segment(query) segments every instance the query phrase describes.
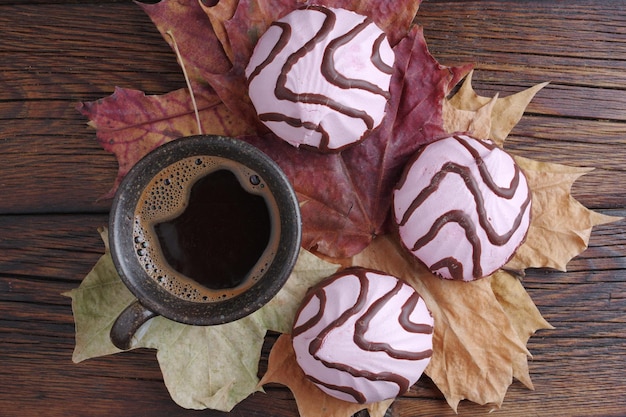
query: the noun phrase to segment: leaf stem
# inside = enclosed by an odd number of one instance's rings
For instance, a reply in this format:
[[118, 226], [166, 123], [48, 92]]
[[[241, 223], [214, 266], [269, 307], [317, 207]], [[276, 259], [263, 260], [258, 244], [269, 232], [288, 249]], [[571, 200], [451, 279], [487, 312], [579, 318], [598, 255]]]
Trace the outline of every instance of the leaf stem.
[[202, 135], [203, 131], [200, 119], [198, 108], [192, 86], [185, 67], [184, 62], [180, 53], [176, 40], [172, 31], [169, 30], [165, 32], [172, 40], [174, 52], [175, 52], [179, 62], [186, 82], [189, 90], [198, 128], [198, 134]]

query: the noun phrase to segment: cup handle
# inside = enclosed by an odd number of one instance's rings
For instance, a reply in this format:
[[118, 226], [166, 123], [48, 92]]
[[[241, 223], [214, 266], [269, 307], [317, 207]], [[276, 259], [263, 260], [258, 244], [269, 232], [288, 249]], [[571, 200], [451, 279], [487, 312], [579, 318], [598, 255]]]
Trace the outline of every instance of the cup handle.
[[143, 306], [137, 299], [132, 303], [118, 316], [111, 329], [110, 334], [110, 338], [113, 344], [118, 348], [122, 350], [126, 350], [130, 349], [132, 342], [132, 337], [141, 326], [143, 324], [150, 319], [156, 316], [157, 314]]

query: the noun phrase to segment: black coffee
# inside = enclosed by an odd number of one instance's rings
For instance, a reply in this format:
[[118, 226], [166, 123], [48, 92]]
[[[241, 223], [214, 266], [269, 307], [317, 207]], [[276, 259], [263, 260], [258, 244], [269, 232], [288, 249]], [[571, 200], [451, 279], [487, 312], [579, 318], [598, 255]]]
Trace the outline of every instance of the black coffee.
[[261, 277], [275, 256], [280, 233], [276, 203], [270, 191], [259, 174], [236, 162], [218, 157], [203, 156], [187, 158], [176, 162], [159, 172], [144, 190], [135, 210], [134, 241], [137, 257], [150, 277], [176, 296], [195, 301], [217, 301], [237, 295], [251, 287]]
[[269, 211], [264, 198], [250, 193], [242, 188], [236, 176], [230, 170], [218, 170], [201, 178], [192, 186], [188, 204], [183, 213], [169, 221], [156, 224], [155, 229], [161, 249], [166, 261], [178, 272], [206, 287], [212, 289], [234, 288], [241, 284], [260, 258], [269, 242], [271, 231], [271, 220]]

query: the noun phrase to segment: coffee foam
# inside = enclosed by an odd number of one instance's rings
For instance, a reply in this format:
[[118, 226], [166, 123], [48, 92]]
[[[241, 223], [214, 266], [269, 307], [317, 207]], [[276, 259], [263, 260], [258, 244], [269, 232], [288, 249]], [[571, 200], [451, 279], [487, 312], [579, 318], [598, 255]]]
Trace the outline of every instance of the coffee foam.
[[[253, 170], [232, 160], [213, 156], [194, 156], [177, 161], [160, 171], [144, 189], [136, 206], [134, 216], [133, 241], [137, 258], [147, 274], [170, 293], [182, 299], [198, 302], [211, 302], [222, 301], [242, 293], [251, 287], [262, 277], [276, 255], [280, 233], [280, 225], [276, 202], [270, 190], [261, 176]], [[243, 189], [252, 194], [262, 196], [268, 208], [271, 226], [270, 238], [266, 248], [255, 265], [238, 287], [216, 290], [207, 288], [172, 268], [163, 255], [155, 229], [156, 225], [173, 219], [181, 215], [186, 209], [193, 184], [200, 179], [218, 170], [228, 170], [236, 176]]]

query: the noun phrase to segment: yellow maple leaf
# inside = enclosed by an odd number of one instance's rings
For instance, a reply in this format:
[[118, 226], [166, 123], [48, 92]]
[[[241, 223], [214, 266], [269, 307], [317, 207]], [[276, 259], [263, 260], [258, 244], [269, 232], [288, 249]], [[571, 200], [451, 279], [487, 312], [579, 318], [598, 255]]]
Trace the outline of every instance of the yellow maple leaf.
[[443, 102], [444, 114], [444, 127], [449, 133], [460, 132], [466, 132], [479, 139], [490, 139], [501, 147], [509, 133], [522, 117], [527, 106], [538, 91], [545, 87], [549, 83], [542, 83], [512, 95], [501, 98], [497, 95], [492, 98], [480, 96], [475, 92], [472, 86], [472, 78], [473, 72], [471, 72], [453, 97]]
[[526, 240], [506, 266], [507, 269], [521, 271], [530, 267], [547, 267], [565, 271], [568, 262], [587, 248], [593, 226], [620, 220], [618, 217], [607, 216], [587, 209], [571, 195], [571, 188], [576, 179], [592, 170], [588, 168], [571, 167], [555, 163], [541, 162], [517, 156], [515, 160], [527, 177], [532, 196], [531, 222]]
[[[444, 394], [449, 404], [455, 409], [460, 399], [466, 398], [478, 403], [499, 406], [513, 377], [532, 389], [526, 356], [515, 350], [525, 346], [531, 335], [539, 329], [548, 329], [553, 327], [545, 321], [518, 279], [503, 269], [476, 284], [483, 286], [480, 297], [481, 312], [491, 308], [490, 318], [496, 326], [499, 321], [500, 329], [481, 329], [491, 334], [492, 339], [479, 332], [470, 335], [472, 323], [461, 324], [453, 319], [462, 313], [445, 311], [447, 307], [463, 310], [470, 307], [447, 304], [446, 293], [434, 294], [435, 316], [448, 334], [452, 331], [453, 336], [443, 343], [436, 333], [435, 342], [446, 356], [463, 357], [458, 352], [471, 352], [463, 340], [468, 339], [472, 344], [479, 340], [484, 353], [492, 349], [501, 349], [500, 363], [488, 365], [485, 358], [471, 354], [463, 360], [458, 358], [453, 366], [435, 355], [427, 371]], [[504, 269], [523, 275], [525, 269], [531, 267], [548, 267], [564, 270], [569, 261], [586, 249], [593, 226], [618, 220], [589, 210], [571, 196], [571, 188], [574, 181], [592, 169], [564, 166], [515, 156], [516, 161], [526, 175], [533, 198], [531, 222], [526, 240]], [[529, 102], [547, 83], [540, 84], [505, 98], [480, 96], [473, 90], [470, 73], [456, 94], [444, 103], [444, 127], [449, 132], [467, 132], [480, 139], [489, 139], [502, 147], [508, 135], [521, 118]], [[456, 299], [465, 300], [475, 296], [477, 289], [470, 286], [460, 286], [454, 290]], [[488, 369], [490, 383], [480, 384], [481, 369]], [[430, 278], [419, 278], [427, 290], [432, 290], [428, 285]], [[511, 330], [515, 331], [517, 339], [511, 335]], [[475, 367], [475, 363], [482, 363], [481, 367]], [[441, 286], [451, 286], [440, 281]]]
[[[593, 226], [619, 220], [619, 218], [603, 215], [587, 209], [571, 195], [571, 187], [578, 178], [593, 169], [573, 167], [552, 163], [540, 162], [518, 156], [514, 158], [526, 175], [532, 194], [533, 201], [530, 226], [526, 241], [517, 251], [505, 268], [523, 275], [523, 270], [530, 267], [547, 267], [565, 271], [568, 262], [587, 248], [588, 243]], [[497, 95], [492, 98], [480, 96], [474, 90], [472, 84], [472, 73], [470, 73], [454, 96], [444, 102], [444, 127], [449, 133], [458, 132], [467, 132], [480, 139], [489, 139], [502, 147], [508, 135], [521, 118], [527, 106], [538, 91], [548, 84], [542, 83], [512, 95], [500, 99]]]
[[[421, 263], [405, 252], [393, 236], [380, 236], [369, 247], [351, 260], [352, 264], [384, 271], [403, 279], [412, 285], [424, 299], [434, 317], [435, 329], [433, 340], [433, 355], [426, 372], [442, 392], [450, 406], [455, 410], [462, 399], [468, 399], [479, 404], [488, 404], [499, 408], [514, 377], [532, 389], [527, 362], [529, 354], [525, 346], [528, 337], [524, 336], [542, 328], [550, 327], [541, 316], [529, 297], [523, 297], [523, 288], [515, 283], [516, 278], [503, 272], [472, 282], [465, 282], [440, 279], [428, 271]], [[500, 300], [505, 301], [505, 308]]]

